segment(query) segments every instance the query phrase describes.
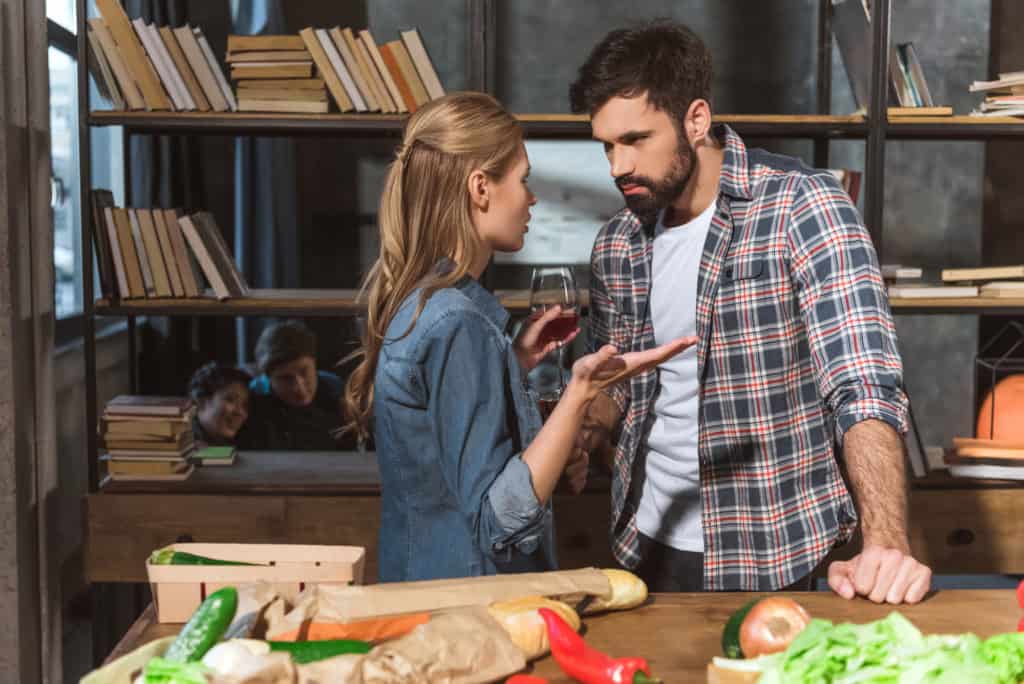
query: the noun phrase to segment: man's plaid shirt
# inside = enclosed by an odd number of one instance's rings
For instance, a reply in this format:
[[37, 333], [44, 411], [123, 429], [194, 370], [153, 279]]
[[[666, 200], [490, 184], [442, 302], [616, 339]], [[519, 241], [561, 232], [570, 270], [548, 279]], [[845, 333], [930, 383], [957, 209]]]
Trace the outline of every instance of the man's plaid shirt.
[[[789, 585], [809, 573], [836, 544], [848, 541], [858, 523], [855, 508], [840, 472], [833, 447], [855, 423], [874, 417], [906, 433], [907, 401], [902, 388], [902, 365], [876, 253], [854, 205], [832, 173], [810, 169], [795, 159], [748, 148], [728, 126], [716, 126], [715, 137], [725, 145], [719, 197], [699, 268], [697, 300], [698, 374], [700, 380], [699, 462], [704, 544], [704, 585], [706, 590], [771, 590]], [[622, 352], [655, 347], [649, 300], [654, 225], [644, 225], [626, 208], [601, 228], [592, 253], [590, 343], [593, 351], [610, 342]], [[624, 416], [613, 468], [611, 537], [616, 558], [628, 568], [639, 563], [634, 498], [643, 476], [648, 431], [658, 384], [658, 370], [652, 370], [609, 392]]]

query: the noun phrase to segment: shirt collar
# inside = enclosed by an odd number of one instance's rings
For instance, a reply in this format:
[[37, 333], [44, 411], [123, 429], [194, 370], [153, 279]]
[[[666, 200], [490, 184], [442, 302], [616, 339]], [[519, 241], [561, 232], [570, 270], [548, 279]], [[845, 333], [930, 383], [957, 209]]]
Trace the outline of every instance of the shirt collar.
[[[453, 285], [466, 297], [490, 320], [502, 330], [507, 332], [507, 328], [511, 317], [509, 313], [502, 305], [499, 299], [470, 275], [465, 275]], [[444, 275], [454, 269], [455, 265], [450, 259], [445, 258], [438, 262], [435, 268], [438, 275]]]
[[500, 329], [507, 332], [507, 327], [511, 317], [509, 313], [504, 307], [496, 296], [485, 288], [475, 279], [466, 274], [455, 285], [480, 311]]

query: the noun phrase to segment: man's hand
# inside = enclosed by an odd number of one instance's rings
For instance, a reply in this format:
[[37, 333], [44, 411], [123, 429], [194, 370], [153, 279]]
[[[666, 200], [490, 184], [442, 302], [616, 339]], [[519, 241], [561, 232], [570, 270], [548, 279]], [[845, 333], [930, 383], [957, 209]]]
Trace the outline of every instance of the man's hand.
[[876, 603], [918, 603], [930, 589], [932, 570], [915, 559], [906, 550], [865, 543], [862, 552], [848, 561], [836, 561], [830, 564], [828, 571], [828, 582], [833, 591], [845, 599], [851, 599], [858, 595], [864, 596]]
[[573, 494], [580, 494], [583, 490], [586, 484], [589, 465], [589, 453], [576, 449], [575, 448], [566, 466], [562, 476], [562, 482], [569, 492]]

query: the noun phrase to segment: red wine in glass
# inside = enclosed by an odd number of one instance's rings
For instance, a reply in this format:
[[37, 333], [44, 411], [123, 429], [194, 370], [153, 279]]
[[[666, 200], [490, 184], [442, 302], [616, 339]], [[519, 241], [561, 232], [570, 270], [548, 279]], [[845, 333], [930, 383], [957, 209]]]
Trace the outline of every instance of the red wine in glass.
[[541, 415], [542, 421], [546, 422], [556, 406], [560, 398], [556, 395], [554, 396], [545, 396], [540, 398], [538, 402], [539, 411]]
[[579, 322], [579, 316], [577, 311], [574, 307], [573, 309], [565, 310], [556, 318], [547, 323], [541, 333], [541, 343], [546, 344], [552, 341], [557, 341], [565, 339], [577, 329]]

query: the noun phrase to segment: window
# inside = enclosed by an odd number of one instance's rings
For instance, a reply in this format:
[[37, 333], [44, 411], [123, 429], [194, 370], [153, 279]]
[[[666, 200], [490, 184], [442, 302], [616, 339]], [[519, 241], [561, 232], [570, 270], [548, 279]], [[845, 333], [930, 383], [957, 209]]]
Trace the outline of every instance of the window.
[[[83, 212], [88, 210], [87, 200], [84, 204], [79, 185], [78, 73], [76, 7], [76, 0], [47, 0], [51, 144], [51, 204], [54, 234], [55, 306], [58, 342], [64, 342], [80, 333], [81, 314], [83, 310], [81, 221]], [[112, 189], [116, 201], [124, 203], [122, 136], [121, 128], [97, 128], [92, 130], [92, 187]], [[90, 103], [103, 103], [94, 80], [90, 79]], [[98, 292], [98, 280], [94, 266], [94, 292]]]

